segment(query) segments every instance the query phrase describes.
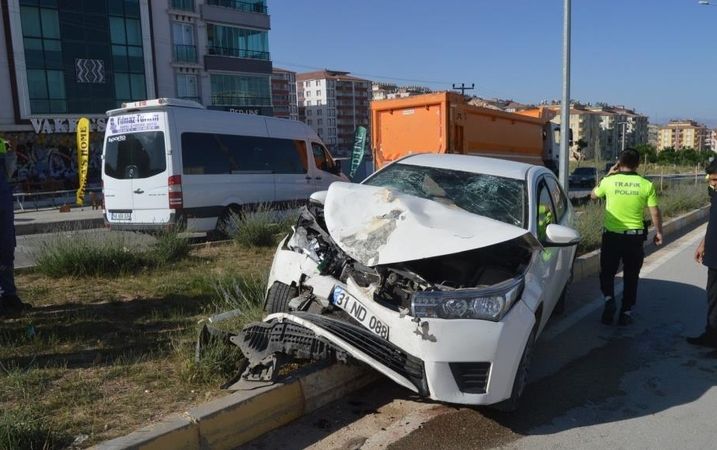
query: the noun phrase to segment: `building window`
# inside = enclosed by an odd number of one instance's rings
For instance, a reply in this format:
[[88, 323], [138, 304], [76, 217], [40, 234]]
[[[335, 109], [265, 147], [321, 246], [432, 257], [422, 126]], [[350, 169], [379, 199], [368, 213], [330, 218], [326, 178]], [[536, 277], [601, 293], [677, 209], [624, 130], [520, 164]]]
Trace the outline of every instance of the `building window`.
[[320, 86], [320, 80], [315, 80], [315, 86]]
[[312, 125], [312, 121], [311, 119], [307, 119], [306, 122], [306, 124], [310, 126]]
[[198, 85], [197, 76], [192, 74], [177, 74], [176, 78], [177, 82], [177, 94], [178, 98], [183, 98], [192, 100], [200, 102], [198, 90]]
[[307, 116], [311, 116], [313, 114], [312, 110], [307, 110], [306, 113]]
[[321, 92], [320, 90], [316, 90], [316, 96], [321, 96]]
[[171, 0], [170, 4], [172, 9], [186, 11], [194, 11], [194, 0]]
[[268, 32], [264, 31], [247, 29], [211, 24], [207, 24], [208, 48], [209, 55], [216, 55], [245, 58], [256, 59], [269, 60], [268, 43]]
[[246, 0], [242, 1], [238, 0], [208, 0], [207, 4], [216, 6], [220, 6], [239, 10], [247, 12], [253, 12], [267, 14], [268, 12], [265, 0], [257, 1], [252, 1]]
[[67, 113], [67, 106], [61, 47], [59, 21], [57, 9], [26, 6], [21, 6], [20, 11], [26, 62], [28, 89], [31, 113], [35, 114], [52, 113]]
[[321, 126], [322, 124], [323, 126], [323, 119], [319, 118], [318, 120], [317, 118], [317, 125]]
[[306, 106], [310, 106], [312, 105], [312, 101], [310, 100], [306, 100]]
[[[116, 102], [119, 104], [126, 101], [141, 100], [146, 98], [146, 85], [140, 21], [136, 18], [110, 15], [109, 19], [114, 73], [115, 95]], [[126, 7], [129, 2], [124, 2]]]
[[174, 60], [177, 62], [197, 63], [197, 54], [194, 39], [194, 28], [192, 24], [186, 23], [172, 22], [172, 33], [174, 48]]
[[271, 106], [271, 85], [269, 76], [255, 76], [211, 74], [211, 96], [213, 105], [236, 106]]
[[317, 111], [317, 115], [322, 115], [323, 111], [322, 109], [318, 109]]

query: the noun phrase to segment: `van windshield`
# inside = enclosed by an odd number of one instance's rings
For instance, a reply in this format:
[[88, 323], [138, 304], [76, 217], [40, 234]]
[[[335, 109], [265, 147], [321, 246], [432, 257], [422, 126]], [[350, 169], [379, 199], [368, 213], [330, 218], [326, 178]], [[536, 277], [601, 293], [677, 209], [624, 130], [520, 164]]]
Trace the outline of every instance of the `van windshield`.
[[104, 171], [107, 176], [118, 179], [130, 179], [147, 178], [162, 173], [166, 170], [166, 158], [164, 140], [164, 133], [160, 131], [131, 133], [108, 136], [105, 145]]

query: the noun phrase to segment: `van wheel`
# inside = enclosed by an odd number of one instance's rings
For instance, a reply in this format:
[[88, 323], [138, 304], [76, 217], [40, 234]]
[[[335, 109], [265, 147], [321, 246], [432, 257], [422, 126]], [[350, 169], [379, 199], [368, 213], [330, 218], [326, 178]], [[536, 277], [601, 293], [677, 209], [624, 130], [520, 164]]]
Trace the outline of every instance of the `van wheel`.
[[268, 291], [264, 308], [265, 312], [270, 314], [280, 312], [288, 312], [288, 305], [289, 301], [298, 295], [298, 289], [294, 286], [290, 286], [280, 282], [275, 282]]
[[230, 239], [236, 234], [241, 217], [241, 209], [235, 205], [231, 205], [223, 210], [217, 221], [217, 223], [214, 232], [219, 238]]
[[490, 406], [494, 409], [504, 412], [512, 412], [518, 409], [520, 399], [527, 384], [528, 380], [529, 369], [536, 337], [539, 321], [537, 321], [532, 330], [529, 336], [524, 349], [515, 377], [510, 398]]

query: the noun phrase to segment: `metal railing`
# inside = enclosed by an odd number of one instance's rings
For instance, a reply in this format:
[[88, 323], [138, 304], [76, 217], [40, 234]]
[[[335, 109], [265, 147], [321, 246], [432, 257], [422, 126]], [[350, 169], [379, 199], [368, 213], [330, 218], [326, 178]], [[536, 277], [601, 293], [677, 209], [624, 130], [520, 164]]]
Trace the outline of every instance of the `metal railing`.
[[186, 11], [194, 11], [194, 0], [171, 0], [170, 5], [172, 9]]
[[214, 46], [210, 46], [208, 49], [208, 54], [211, 55], [225, 56], [242, 58], [253, 59], [269, 60], [269, 52], [251, 50], [235, 48], [222, 47]]
[[174, 45], [174, 60], [178, 62], [197, 63], [197, 55], [196, 46], [192, 45]]
[[268, 10], [266, 5], [262, 2], [250, 2], [234, 0], [208, 0], [207, 4], [215, 6], [219, 6], [248, 12], [254, 12], [258, 13], [267, 14]]

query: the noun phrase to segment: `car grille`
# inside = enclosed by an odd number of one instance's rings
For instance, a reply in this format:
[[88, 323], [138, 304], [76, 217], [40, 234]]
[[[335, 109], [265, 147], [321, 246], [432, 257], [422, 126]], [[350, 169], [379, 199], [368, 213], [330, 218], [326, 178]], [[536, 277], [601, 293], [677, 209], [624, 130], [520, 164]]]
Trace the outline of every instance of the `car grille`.
[[486, 393], [487, 384], [491, 366], [490, 362], [458, 362], [449, 364], [451, 371], [460, 391], [465, 393], [478, 394]]
[[292, 314], [308, 321], [334, 334], [352, 345], [376, 361], [411, 381], [416, 387], [421, 395], [428, 396], [429, 392], [425, 377], [424, 364], [422, 360], [407, 353], [393, 344], [360, 327], [338, 320], [315, 314], [297, 312]]

